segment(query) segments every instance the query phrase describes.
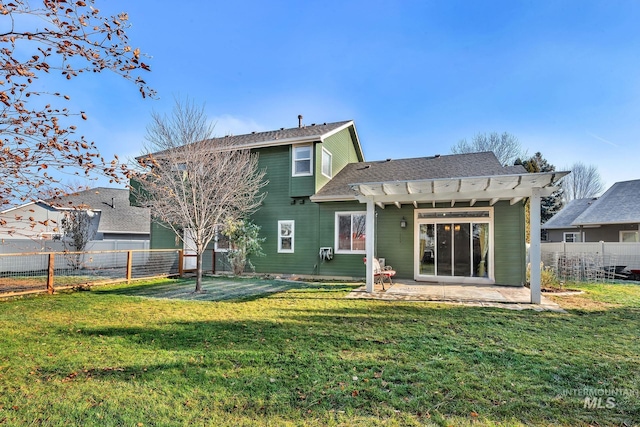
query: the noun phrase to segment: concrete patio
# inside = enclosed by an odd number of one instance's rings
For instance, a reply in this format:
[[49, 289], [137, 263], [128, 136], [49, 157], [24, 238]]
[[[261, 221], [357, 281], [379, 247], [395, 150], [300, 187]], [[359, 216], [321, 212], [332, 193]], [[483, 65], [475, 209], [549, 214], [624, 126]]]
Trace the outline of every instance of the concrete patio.
[[379, 284], [375, 285], [373, 293], [367, 293], [364, 286], [357, 289], [349, 294], [347, 298], [355, 298], [374, 299], [390, 301], [424, 301], [454, 303], [477, 306], [492, 307], [497, 307], [516, 310], [531, 309], [538, 311], [552, 311], [565, 312], [562, 308], [556, 303], [543, 296], [540, 304], [531, 304], [531, 296], [529, 288], [492, 285], [480, 285], [431, 283], [408, 280], [398, 280], [391, 286], [385, 285], [386, 291]]

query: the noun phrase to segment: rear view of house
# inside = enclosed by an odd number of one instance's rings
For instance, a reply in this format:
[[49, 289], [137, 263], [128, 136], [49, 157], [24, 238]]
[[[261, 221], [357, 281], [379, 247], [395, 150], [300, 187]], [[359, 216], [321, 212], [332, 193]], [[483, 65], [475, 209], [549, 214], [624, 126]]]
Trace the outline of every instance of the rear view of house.
[[[504, 167], [491, 152], [366, 162], [354, 121], [343, 121], [242, 135], [224, 137], [225, 142], [258, 153], [260, 168], [266, 170], [267, 196], [259, 210], [251, 218], [262, 229], [264, 257], [252, 259], [257, 272], [322, 276], [372, 277], [362, 258], [375, 256], [392, 265], [400, 278], [447, 283], [479, 283], [521, 286], [525, 281], [525, 228], [524, 203], [528, 199], [536, 200], [553, 192], [555, 182], [566, 173], [561, 172], [529, 174], [520, 166]], [[154, 224], [151, 235], [151, 248], [174, 248], [178, 243], [169, 230]], [[225, 249], [220, 244], [216, 249], [222, 253]], [[210, 141], [214, 148], [217, 139]]]

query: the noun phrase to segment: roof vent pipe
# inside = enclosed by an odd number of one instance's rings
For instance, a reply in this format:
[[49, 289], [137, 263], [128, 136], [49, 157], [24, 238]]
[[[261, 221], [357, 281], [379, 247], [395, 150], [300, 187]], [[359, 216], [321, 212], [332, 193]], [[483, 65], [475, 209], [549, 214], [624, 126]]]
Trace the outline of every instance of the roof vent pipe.
[[302, 121], [303, 117], [302, 115], [298, 115], [299, 126], [297, 127], [302, 128]]

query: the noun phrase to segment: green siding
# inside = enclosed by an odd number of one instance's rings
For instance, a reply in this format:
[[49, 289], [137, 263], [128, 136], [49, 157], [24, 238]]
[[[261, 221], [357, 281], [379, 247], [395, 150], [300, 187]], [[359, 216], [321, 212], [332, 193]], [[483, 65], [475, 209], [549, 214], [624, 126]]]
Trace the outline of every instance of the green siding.
[[[414, 210], [412, 205], [402, 205], [400, 209], [392, 205], [382, 209], [376, 207], [377, 216], [376, 225], [376, 233], [375, 252], [377, 258], [385, 258], [386, 264], [392, 266], [396, 273], [396, 278], [413, 279], [414, 275]], [[407, 223], [407, 228], [400, 228], [400, 222], [404, 216]]]
[[161, 225], [154, 220], [151, 221], [150, 242], [150, 249], [182, 249], [182, 241], [177, 238], [174, 232], [170, 229]]
[[[266, 178], [269, 182], [265, 189], [268, 195], [265, 199], [260, 209], [252, 216], [252, 220], [261, 227], [261, 236], [266, 239], [262, 246], [266, 257], [254, 257], [250, 260], [256, 268], [256, 272], [278, 273], [314, 274], [316, 266], [318, 249], [317, 240], [317, 225], [318, 207], [306, 197], [295, 198], [296, 204], [291, 204], [293, 196], [309, 195], [313, 193], [313, 177], [291, 177], [291, 150], [290, 146], [264, 148], [259, 151], [259, 167], [266, 170]], [[277, 253], [277, 224], [279, 220], [295, 220], [294, 253]], [[290, 190], [297, 183], [311, 182], [311, 192], [298, 192]], [[299, 188], [303, 188], [302, 183]]]
[[351, 202], [342, 202], [320, 203], [320, 209], [319, 233], [320, 237], [319, 246], [326, 247], [332, 247], [334, 251], [334, 257], [331, 261], [322, 262], [320, 266], [320, 274], [329, 275], [359, 277], [363, 278], [365, 275], [365, 267], [363, 262], [364, 254], [335, 254], [336, 247], [335, 242], [335, 216], [336, 212], [341, 212], [366, 211], [365, 205], [355, 201]]
[[315, 153], [316, 159], [315, 165], [316, 185], [316, 190], [322, 188], [330, 179], [322, 174], [322, 149], [324, 148], [332, 154], [332, 172], [333, 177], [349, 163], [353, 163], [358, 161], [358, 157], [355, 146], [355, 140], [350, 127], [339, 132], [325, 139], [323, 143], [316, 145]]
[[[267, 239], [263, 245], [263, 251], [268, 256], [252, 260], [258, 272], [338, 276], [365, 277], [363, 254], [334, 254], [334, 258], [329, 261], [322, 261], [319, 257], [319, 247], [331, 247], [335, 250], [335, 213], [349, 211], [365, 211], [365, 205], [356, 202], [312, 203], [307, 200], [301, 206], [298, 202], [292, 206], [287, 198], [287, 205], [264, 206], [254, 217], [254, 221], [262, 227], [261, 234]], [[277, 224], [278, 220], [295, 220], [294, 253], [277, 253]]]
[[[288, 158], [287, 165], [282, 162], [287, 159], [287, 156], [283, 153], [281, 154], [282, 158], [277, 160], [277, 162], [282, 169], [282, 172], [287, 172], [287, 179], [278, 173], [278, 179], [283, 179], [283, 183], [289, 183], [288, 196], [293, 197], [308, 197], [314, 194], [315, 175], [293, 177], [292, 175], [293, 146], [291, 146], [278, 147], [288, 151]], [[312, 147], [313, 158], [311, 162], [318, 162], [318, 158], [315, 154], [315, 146], [318, 145], [314, 143]], [[312, 173], [316, 173], [312, 163]], [[260, 157], [265, 150], [264, 149], [260, 151]]]
[[[521, 203], [511, 205], [506, 201], [494, 204], [494, 258], [495, 266], [494, 270], [496, 283], [504, 285], [521, 285], [525, 279], [525, 265], [526, 251], [524, 243], [524, 209]], [[413, 279], [414, 275], [414, 208], [409, 205], [404, 205], [399, 209], [393, 206], [388, 206], [384, 209], [376, 208], [377, 217], [376, 222], [376, 256], [385, 258], [387, 265], [391, 265], [397, 273], [397, 278]], [[408, 226], [404, 229], [400, 227], [400, 221], [404, 217]], [[450, 208], [450, 204], [437, 204], [436, 208]], [[428, 209], [433, 205], [419, 205], [419, 209]], [[474, 207], [488, 206], [488, 203], [477, 203]], [[455, 208], [461, 208], [469, 205], [461, 204], [456, 204]]]
[[524, 208], [521, 202], [511, 206], [508, 201], [502, 201], [494, 204], [494, 230], [495, 278], [497, 284], [511, 285], [518, 286], [525, 283], [526, 275], [526, 271], [525, 262], [526, 258], [525, 235], [525, 221]]

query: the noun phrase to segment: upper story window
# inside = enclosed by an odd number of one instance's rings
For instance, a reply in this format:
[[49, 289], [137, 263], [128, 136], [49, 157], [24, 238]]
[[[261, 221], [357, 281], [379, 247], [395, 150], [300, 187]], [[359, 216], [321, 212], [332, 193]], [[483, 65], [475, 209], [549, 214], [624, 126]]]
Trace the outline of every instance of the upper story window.
[[312, 144], [307, 144], [305, 145], [299, 145], [293, 146], [293, 159], [292, 176], [307, 176], [312, 175]]
[[366, 228], [366, 212], [338, 212], [336, 215], [335, 227], [336, 233], [335, 241], [336, 253], [365, 253], [366, 243], [366, 238], [365, 234]]
[[327, 177], [330, 178], [332, 177], [332, 155], [329, 151], [324, 148], [322, 148], [322, 174]]

